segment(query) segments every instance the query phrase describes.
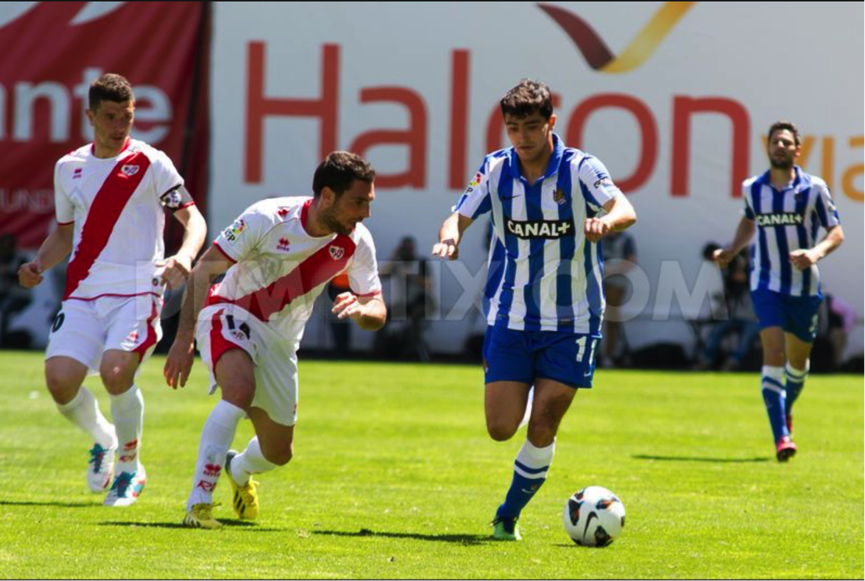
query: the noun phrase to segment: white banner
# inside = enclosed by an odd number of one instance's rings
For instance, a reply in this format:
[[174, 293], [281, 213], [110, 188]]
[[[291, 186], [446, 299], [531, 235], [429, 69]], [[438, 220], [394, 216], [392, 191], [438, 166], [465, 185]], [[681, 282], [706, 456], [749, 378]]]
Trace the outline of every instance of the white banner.
[[[662, 340], [691, 345], [693, 333], [683, 320], [705, 309], [705, 289], [719, 282], [718, 270], [702, 261], [701, 250], [707, 241], [729, 242], [741, 215], [740, 180], [768, 168], [763, 140], [770, 123], [783, 118], [796, 122], [804, 136], [802, 167], [824, 178], [833, 190], [847, 238], [843, 248], [819, 264], [825, 288], [855, 306], [861, 322], [863, 299], [863, 4], [847, 4], [693, 3], [380, 3], [216, 3], [212, 65], [213, 174], [210, 204], [210, 231], [216, 233], [252, 202], [274, 195], [310, 195], [313, 171], [327, 150], [349, 148], [369, 158], [379, 172], [372, 218], [368, 221], [382, 261], [388, 260], [401, 237], [415, 235], [419, 250], [428, 257], [439, 226], [487, 152], [506, 145], [497, 115], [499, 97], [525, 76], [546, 82], [557, 96], [557, 129], [567, 143], [600, 157], [637, 209], [639, 220], [634, 229], [646, 291], [629, 305], [633, 321], [625, 325], [632, 348]], [[427, 336], [435, 352], [459, 352], [470, 334], [484, 327], [476, 312], [485, 257], [485, 227], [477, 223], [461, 246], [461, 263], [433, 267], [440, 311]], [[305, 346], [329, 345], [324, 318], [316, 318], [308, 329]], [[862, 351], [861, 323], [854, 332], [848, 351]], [[354, 346], [366, 346], [370, 337], [359, 332]]]

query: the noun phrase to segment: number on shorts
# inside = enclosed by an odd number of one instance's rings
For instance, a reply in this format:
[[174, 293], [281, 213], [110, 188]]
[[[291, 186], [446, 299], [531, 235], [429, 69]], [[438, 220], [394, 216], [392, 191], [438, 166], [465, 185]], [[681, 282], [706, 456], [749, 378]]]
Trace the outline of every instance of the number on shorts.
[[[588, 339], [585, 335], [576, 341], [576, 343], [579, 349], [576, 358], [577, 363], [582, 363], [585, 354], [586, 344]], [[592, 339], [590, 348], [589, 353], [588, 364], [591, 365], [593, 361], [597, 342], [595, 339]]]
[[238, 326], [235, 325], [235, 321], [233, 315], [226, 315], [226, 320], [230, 331], [237, 329], [244, 334], [247, 340], [249, 340], [251, 336], [251, 332], [250, 328], [247, 323], [243, 322]]
[[52, 332], [57, 332], [62, 326], [65, 320], [65, 316], [63, 312], [59, 312], [55, 318], [52, 328]]

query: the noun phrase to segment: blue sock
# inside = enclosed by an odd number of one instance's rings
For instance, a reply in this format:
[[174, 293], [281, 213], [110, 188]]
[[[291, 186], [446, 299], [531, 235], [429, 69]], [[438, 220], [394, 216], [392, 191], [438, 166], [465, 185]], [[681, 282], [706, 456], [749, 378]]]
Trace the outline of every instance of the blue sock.
[[763, 397], [773, 434], [775, 443], [783, 436], [789, 436], [786, 425], [786, 406], [785, 402], [786, 396], [783, 384], [784, 374], [784, 368], [778, 367], [764, 366], [762, 369], [762, 393]]
[[514, 461], [514, 473], [512, 482], [504, 503], [499, 506], [496, 514], [497, 518], [517, 518], [523, 509], [529, 502], [545, 481], [554, 454], [555, 442], [544, 448], [536, 448], [527, 439]]
[[786, 403], [786, 414], [791, 415], [793, 405], [798, 398], [803, 388], [808, 375], [808, 366], [803, 370], [794, 369], [788, 362], [786, 368], [786, 392], [787, 396]]

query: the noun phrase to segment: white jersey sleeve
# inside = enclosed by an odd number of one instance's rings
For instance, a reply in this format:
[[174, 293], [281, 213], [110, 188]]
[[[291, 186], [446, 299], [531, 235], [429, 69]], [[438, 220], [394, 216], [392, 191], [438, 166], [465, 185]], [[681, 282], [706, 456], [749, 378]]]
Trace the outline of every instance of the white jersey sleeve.
[[56, 219], [59, 224], [68, 224], [74, 221], [74, 208], [65, 190], [62, 177], [62, 166], [60, 161], [55, 165], [54, 178], [55, 200], [55, 211]]
[[743, 182], [742, 187], [742, 197], [744, 201], [743, 213], [743, 217], [753, 222], [756, 218], [756, 214], [752, 206], [751, 189], [754, 182], [757, 178], [755, 177], [751, 177]]
[[155, 189], [160, 199], [167, 193], [183, 185], [184, 181], [178, 172], [170, 158], [164, 152], [157, 150], [153, 158], [151, 167], [154, 174]]
[[213, 243], [231, 260], [238, 262], [248, 257], [256, 251], [267, 233], [274, 225], [272, 214], [268, 209], [267, 200], [257, 203], [246, 209], [233, 223], [223, 230]]
[[379, 277], [374, 243], [370, 232], [364, 228], [360, 238], [352, 261], [348, 268], [349, 283], [353, 293], [359, 296], [369, 296], [380, 293], [382, 286]]
[[451, 210], [474, 220], [483, 214], [491, 210], [491, 204], [489, 184], [490, 178], [487, 157], [484, 161], [478, 171], [457, 203]]
[[592, 156], [586, 156], [579, 168], [579, 178], [584, 187], [580, 189], [586, 201], [596, 212], [601, 211], [604, 205], [618, 195], [623, 195], [621, 191], [614, 183], [605, 165], [599, 160]]

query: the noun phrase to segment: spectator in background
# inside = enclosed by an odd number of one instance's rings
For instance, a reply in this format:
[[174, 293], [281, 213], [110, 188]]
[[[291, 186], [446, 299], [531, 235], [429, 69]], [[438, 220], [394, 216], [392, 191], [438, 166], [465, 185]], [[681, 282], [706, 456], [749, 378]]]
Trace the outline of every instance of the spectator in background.
[[605, 265], [604, 272], [604, 292], [606, 299], [606, 307], [603, 331], [603, 366], [608, 367], [613, 367], [621, 364], [623, 359], [627, 356], [627, 343], [622, 333], [620, 308], [624, 305], [630, 285], [624, 274], [636, 266], [637, 254], [636, 244], [633, 236], [625, 232], [611, 232], [602, 242]]
[[[749, 288], [749, 257], [748, 250], [744, 249], [732, 259], [728, 265], [722, 269], [723, 285], [723, 294], [717, 297], [717, 306], [713, 308], [713, 318], [717, 319], [710, 332], [706, 345], [697, 362], [696, 369], [701, 370], [716, 368], [719, 363], [724, 340], [730, 333], [738, 336], [738, 345], [720, 367], [726, 371], [740, 369], [745, 358], [750, 351], [755, 340], [759, 334], [759, 326], [751, 304]], [[703, 258], [711, 261], [714, 252], [721, 247], [715, 244], [708, 244], [703, 251]]]
[[429, 350], [424, 337], [426, 324], [427, 304], [429, 299], [431, 283], [428, 273], [427, 261], [416, 254], [416, 240], [410, 236], [405, 236], [401, 240], [388, 262], [382, 265], [381, 276], [392, 280], [389, 310], [391, 314], [382, 337], [391, 347], [390, 354], [402, 357], [413, 357], [425, 362], [430, 360]]
[[[339, 357], [349, 354], [351, 335], [351, 319], [341, 319], [332, 313], [329, 317], [330, 325], [333, 334], [335, 347], [335, 354]], [[328, 295], [331, 300], [335, 302], [340, 294], [351, 291], [349, 278], [346, 270], [330, 282], [327, 288]]]
[[10, 234], [0, 235], [0, 346], [10, 346], [7, 340], [7, 330], [11, 316], [23, 310], [31, 301], [31, 290], [18, 285], [18, 269], [27, 262], [27, 258], [17, 250], [17, 243], [15, 237]]
[[835, 372], [842, 366], [849, 335], [855, 324], [857, 315], [855, 309], [836, 295], [825, 291], [824, 285], [824, 295], [825, 299], [819, 310], [819, 320], [814, 352], [812, 356], [812, 368], [816, 371]]

